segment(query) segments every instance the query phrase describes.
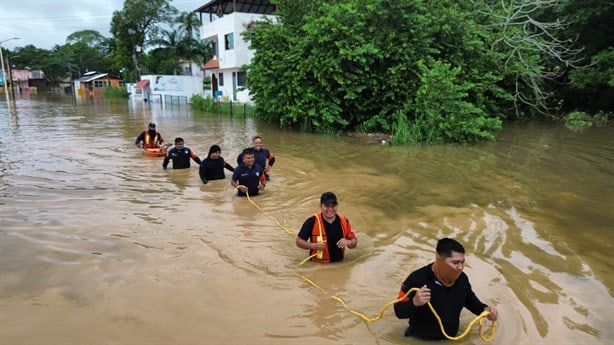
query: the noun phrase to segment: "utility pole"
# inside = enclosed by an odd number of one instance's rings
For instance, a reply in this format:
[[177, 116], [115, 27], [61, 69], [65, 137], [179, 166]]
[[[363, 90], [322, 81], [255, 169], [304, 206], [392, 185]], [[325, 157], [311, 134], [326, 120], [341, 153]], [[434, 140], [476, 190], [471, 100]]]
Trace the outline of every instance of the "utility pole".
[[[16, 99], [15, 96], [15, 88], [13, 83], [12, 70], [12, 66], [10, 61], [10, 57], [7, 53], [7, 65], [9, 78], [10, 78], [11, 96], [13, 100], [14, 103]], [[15, 55], [18, 56], [20, 55]]]
[[12, 40], [19, 39], [18, 37], [15, 37], [0, 41], [0, 56], [1, 64], [3, 79], [3, 86], [6, 98], [7, 106], [7, 108], [10, 108], [10, 102], [9, 95], [7, 87], [7, 74], [5, 68], [4, 62], [4, 58], [2, 52], [2, 43]]

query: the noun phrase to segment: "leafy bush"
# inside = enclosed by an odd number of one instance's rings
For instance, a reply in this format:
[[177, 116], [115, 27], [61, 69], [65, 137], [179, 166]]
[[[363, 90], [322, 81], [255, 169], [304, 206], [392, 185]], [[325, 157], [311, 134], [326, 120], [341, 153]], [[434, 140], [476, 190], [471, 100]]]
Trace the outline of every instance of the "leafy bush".
[[104, 97], [113, 98], [128, 98], [128, 93], [126, 87], [105, 87], [103, 91], [103, 93]]
[[592, 116], [585, 112], [579, 111], [574, 111], [567, 114], [564, 118], [565, 122], [565, 126], [569, 129], [573, 131], [581, 131], [588, 127], [597, 126], [602, 126], [606, 125], [610, 117], [613, 117], [611, 113], [600, 112]]
[[205, 98], [199, 95], [194, 95], [191, 99], [192, 109], [200, 110], [211, 113], [221, 114], [242, 116], [246, 117], [249, 116], [255, 116], [255, 107], [251, 105], [243, 103], [231, 102], [219, 102], [212, 98]]
[[409, 124], [407, 117], [402, 111], [398, 111], [396, 115], [395, 121], [392, 127], [392, 135], [393, 133], [392, 144], [395, 145], [405, 145], [411, 142], [415, 142], [416, 141]]
[[468, 93], [474, 86], [472, 83], [459, 80], [460, 67], [452, 68], [450, 64], [436, 61], [430, 63], [431, 67], [427, 66], [425, 62], [419, 60], [418, 64], [421, 85], [416, 94], [414, 113], [415, 119], [411, 122], [412, 132], [416, 134], [416, 139], [421, 142], [434, 143], [451, 142], [468, 143], [482, 141], [494, 141], [496, 137], [490, 132], [502, 129], [502, 121], [498, 118], [488, 117], [484, 110], [467, 101]]

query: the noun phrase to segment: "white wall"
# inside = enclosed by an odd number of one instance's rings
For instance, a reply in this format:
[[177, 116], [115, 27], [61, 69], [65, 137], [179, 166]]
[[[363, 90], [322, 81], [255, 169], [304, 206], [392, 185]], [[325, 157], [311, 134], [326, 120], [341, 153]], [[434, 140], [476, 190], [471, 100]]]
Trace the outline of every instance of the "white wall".
[[[218, 42], [218, 51], [219, 69], [209, 70], [207, 75], [215, 74], [217, 77], [220, 73], [224, 73], [224, 85], [218, 85], [218, 88], [228, 100], [236, 101], [233, 97], [233, 83], [237, 83], [232, 78], [232, 72], [239, 72], [242, 66], [249, 64], [254, 55], [253, 51], [249, 49], [249, 44], [243, 38], [241, 33], [246, 31], [248, 25], [253, 22], [264, 20], [265, 17], [275, 21], [277, 17], [270, 15], [266, 15], [236, 12], [224, 16], [209, 23], [205, 23], [200, 29], [201, 39], [206, 39]], [[251, 98], [248, 90], [238, 91], [241, 88], [237, 86], [236, 97], [237, 102], [251, 102]], [[229, 50], [225, 50], [225, 34], [234, 33], [234, 48]]]
[[185, 96], [189, 101], [193, 95], [199, 95], [205, 98], [205, 93], [203, 87], [203, 77], [201, 76], [164, 75], [146, 75], [141, 76], [141, 80], [149, 80], [149, 86], [151, 95], [161, 95], [164, 100], [164, 95], [177, 96]]

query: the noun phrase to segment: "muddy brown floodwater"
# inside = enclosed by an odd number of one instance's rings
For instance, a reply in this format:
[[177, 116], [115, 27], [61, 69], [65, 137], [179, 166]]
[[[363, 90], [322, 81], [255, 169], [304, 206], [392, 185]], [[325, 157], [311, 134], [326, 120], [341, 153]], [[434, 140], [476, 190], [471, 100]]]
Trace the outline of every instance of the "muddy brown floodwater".
[[[390, 307], [379, 321], [368, 323], [345, 310], [338, 302], [296, 275], [301, 274], [317, 283], [323, 290], [344, 300], [349, 307], [373, 318], [385, 304], [395, 299], [401, 283], [410, 272], [432, 261], [437, 239], [446, 236], [460, 240], [467, 250], [466, 271], [479, 298], [500, 310], [494, 344], [609, 344], [614, 339], [613, 300], [614, 154], [613, 127], [599, 127], [575, 133], [553, 124], [534, 123], [507, 125], [496, 142], [470, 146], [395, 147], [365, 144], [355, 137], [328, 137], [287, 131], [249, 119], [198, 113], [182, 108], [162, 109], [154, 104], [132, 104], [126, 101], [77, 104], [72, 99], [21, 99], [10, 111], [0, 102], [0, 344], [420, 344], [424, 342], [402, 337], [408, 322], [396, 318]], [[162, 170], [162, 158], [146, 158], [134, 147], [134, 140], [149, 122], [155, 122], [168, 143], [178, 136], [203, 159], [212, 143], [222, 146], [222, 156], [234, 164], [237, 155], [257, 133], [277, 158], [266, 192], [252, 199], [261, 209], [233, 195], [229, 177], [202, 185], [196, 166], [185, 170]], [[348, 251], [344, 263], [329, 265], [299, 264], [308, 254], [295, 246], [294, 236], [305, 219], [317, 211], [320, 193], [331, 190], [339, 197], [339, 212], [348, 217], [359, 239], [358, 248]], [[458, 344], [482, 344], [475, 329]], [[464, 311], [460, 328], [464, 328], [474, 316]]]

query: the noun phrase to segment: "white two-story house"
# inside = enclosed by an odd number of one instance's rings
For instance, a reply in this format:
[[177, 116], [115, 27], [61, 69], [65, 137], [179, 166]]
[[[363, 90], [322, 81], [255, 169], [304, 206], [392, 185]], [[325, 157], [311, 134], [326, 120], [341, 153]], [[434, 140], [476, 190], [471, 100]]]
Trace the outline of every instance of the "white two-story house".
[[211, 96], [232, 101], [247, 103], [251, 102], [249, 91], [246, 87], [246, 74], [241, 68], [250, 62], [254, 54], [249, 48], [249, 44], [240, 34], [245, 31], [255, 22], [267, 17], [275, 22], [276, 18], [273, 14], [276, 9], [275, 5], [270, 4], [268, 0], [213, 0], [193, 11], [199, 14], [201, 23], [200, 34], [201, 39], [211, 42], [214, 54], [213, 58], [204, 64], [205, 75], [211, 77]]

